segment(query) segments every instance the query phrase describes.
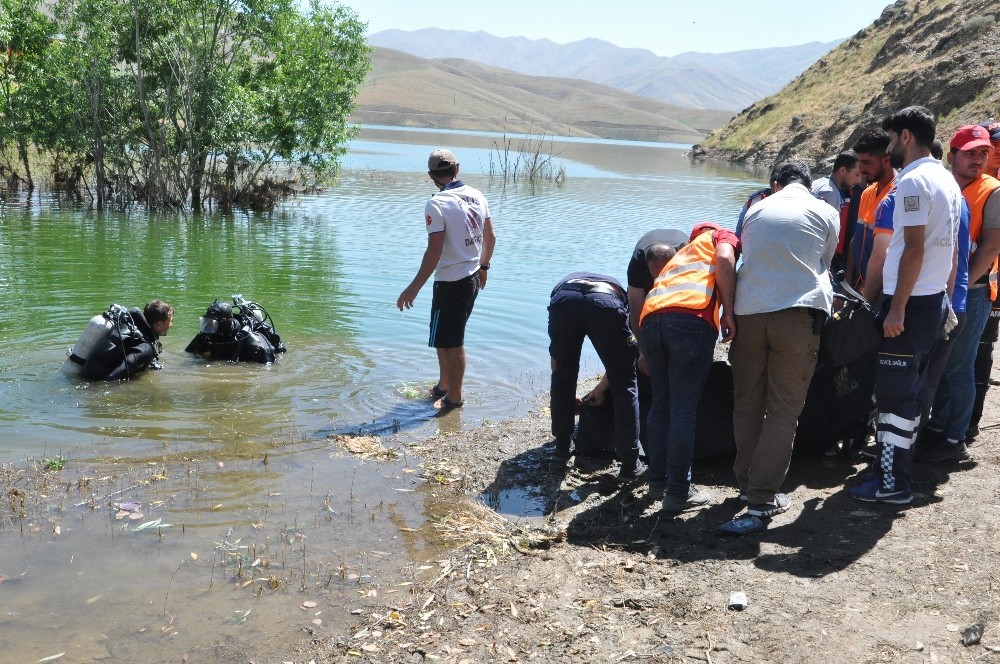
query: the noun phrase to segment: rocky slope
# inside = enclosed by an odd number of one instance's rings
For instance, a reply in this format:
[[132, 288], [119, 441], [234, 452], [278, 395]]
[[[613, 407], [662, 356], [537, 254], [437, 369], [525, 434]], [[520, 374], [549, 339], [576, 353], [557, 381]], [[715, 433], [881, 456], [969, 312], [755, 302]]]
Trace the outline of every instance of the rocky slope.
[[880, 18], [829, 53], [775, 95], [756, 102], [694, 148], [694, 155], [766, 165], [793, 155], [824, 166], [867, 127], [878, 124], [885, 115], [911, 104], [925, 105], [939, 116], [938, 136], [945, 144], [957, 127], [1000, 115], [1000, 87], [996, 71], [1000, 46], [1000, 5], [994, 0], [901, 0], [887, 7]]

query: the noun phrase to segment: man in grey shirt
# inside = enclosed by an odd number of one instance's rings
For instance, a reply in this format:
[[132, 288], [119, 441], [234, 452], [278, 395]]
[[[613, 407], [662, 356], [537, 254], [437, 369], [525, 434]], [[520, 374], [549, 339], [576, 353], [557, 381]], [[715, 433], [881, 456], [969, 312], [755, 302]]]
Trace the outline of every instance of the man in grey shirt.
[[754, 529], [733, 532], [750, 532], [764, 528], [764, 520], [789, 509], [789, 497], [779, 492], [789, 465], [796, 426], [816, 364], [820, 340], [817, 330], [832, 306], [832, 285], [828, 271], [838, 240], [839, 218], [836, 210], [810, 193], [811, 175], [808, 166], [798, 161], [787, 161], [775, 169], [775, 193], [753, 206], [747, 213], [742, 231], [743, 263], [738, 273], [734, 308], [738, 333], [729, 352], [734, 374], [734, 428], [737, 450], [734, 468], [739, 489], [749, 502], [747, 516], [756, 518]]

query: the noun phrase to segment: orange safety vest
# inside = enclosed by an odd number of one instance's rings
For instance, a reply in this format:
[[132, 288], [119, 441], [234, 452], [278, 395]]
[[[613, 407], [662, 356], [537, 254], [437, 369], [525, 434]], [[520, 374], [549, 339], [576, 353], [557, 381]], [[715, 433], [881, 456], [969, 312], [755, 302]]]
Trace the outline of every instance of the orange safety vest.
[[[962, 191], [970, 210], [969, 228], [971, 241], [978, 243], [984, 219], [984, 206], [992, 192], [1000, 187], [1000, 181], [987, 175], [983, 174], [964, 188]], [[1000, 262], [995, 256], [988, 275], [991, 300], [996, 300], [998, 292], [998, 268]]]
[[677, 253], [667, 264], [654, 282], [653, 288], [646, 296], [640, 317], [640, 328], [644, 318], [649, 314], [667, 308], [682, 308], [698, 311], [706, 308], [715, 300], [714, 316], [715, 326], [719, 327], [719, 301], [715, 298], [716, 278], [715, 262], [716, 252], [713, 238], [714, 230], [709, 229], [699, 235]]

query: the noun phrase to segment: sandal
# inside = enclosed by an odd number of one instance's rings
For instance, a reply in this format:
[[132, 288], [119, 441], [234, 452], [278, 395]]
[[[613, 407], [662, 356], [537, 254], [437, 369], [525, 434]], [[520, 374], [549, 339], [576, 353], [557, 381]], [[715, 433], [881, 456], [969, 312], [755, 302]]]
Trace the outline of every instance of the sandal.
[[447, 390], [442, 390], [437, 383], [429, 391], [429, 396], [435, 401], [442, 398], [447, 394]]
[[464, 400], [460, 400], [456, 402], [451, 401], [446, 395], [440, 398], [439, 400], [435, 401], [434, 406], [441, 414], [448, 412], [455, 409], [462, 408], [464, 405]]

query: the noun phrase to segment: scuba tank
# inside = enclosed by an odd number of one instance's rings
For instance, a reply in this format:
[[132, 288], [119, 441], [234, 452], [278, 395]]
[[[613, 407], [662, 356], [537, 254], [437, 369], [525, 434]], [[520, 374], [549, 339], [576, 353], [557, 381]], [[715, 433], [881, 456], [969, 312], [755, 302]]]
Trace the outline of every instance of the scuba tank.
[[95, 347], [114, 329], [116, 322], [122, 314], [126, 313], [126, 309], [122, 305], [112, 304], [107, 311], [92, 318], [74, 346], [67, 351], [67, 358], [61, 368], [62, 372], [68, 376], [81, 377], [83, 367]]

